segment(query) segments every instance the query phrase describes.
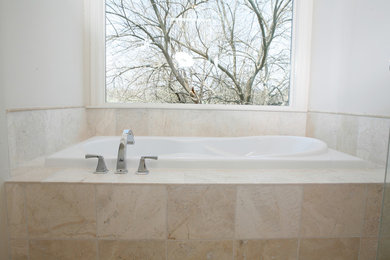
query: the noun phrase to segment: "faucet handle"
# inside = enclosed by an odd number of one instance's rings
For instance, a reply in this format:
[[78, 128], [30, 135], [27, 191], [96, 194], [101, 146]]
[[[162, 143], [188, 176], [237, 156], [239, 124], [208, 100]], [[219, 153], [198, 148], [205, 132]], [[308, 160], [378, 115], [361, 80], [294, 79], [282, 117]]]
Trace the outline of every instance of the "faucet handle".
[[141, 156], [141, 158], [139, 164], [138, 169], [136, 173], [136, 174], [140, 175], [144, 175], [149, 174], [149, 170], [147, 168], [145, 161], [145, 159], [149, 159], [158, 160], [158, 157], [156, 156]]
[[109, 171], [106, 166], [104, 159], [104, 157], [100, 155], [88, 154], [86, 154], [85, 157], [85, 159], [94, 158], [98, 158], [98, 162], [97, 167], [94, 173], [97, 174], [104, 174], [108, 172]]

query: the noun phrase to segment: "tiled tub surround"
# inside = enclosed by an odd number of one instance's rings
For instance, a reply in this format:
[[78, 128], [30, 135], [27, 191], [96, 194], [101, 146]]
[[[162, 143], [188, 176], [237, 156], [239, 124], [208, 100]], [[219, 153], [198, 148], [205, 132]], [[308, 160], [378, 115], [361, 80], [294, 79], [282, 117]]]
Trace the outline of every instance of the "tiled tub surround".
[[7, 111], [7, 121], [10, 163], [12, 170], [22, 166], [34, 164], [41, 159], [72, 144], [77, 143], [90, 137], [98, 135], [120, 135], [123, 129], [131, 128], [136, 136], [212, 136], [216, 137], [225, 136], [278, 135], [305, 136], [306, 122], [306, 112], [259, 111], [208, 110], [196, 109], [114, 108], [98, 108], [66, 107], [60, 108], [25, 109]]
[[131, 128], [136, 136], [194, 136], [223, 137], [244, 136], [277, 135], [305, 136], [306, 126], [306, 112], [272, 111], [239, 110], [189, 109], [167, 109], [145, 108], [87, 108], [87, 120], [89, 136], [116, 136], [121, 135], [123, 129]]
[[73, 108], [44, 109], [12, 111], [7, 112], [8, 137], [10, 158], [10, 165], [12, 169], [22, 166], [34, 159], [46, 156], [89, 137], [101, 135], [105, 136], [120, 135], [123, 129], [132, 128], [136, 136], [211, 136], [216, 137], [270, 135], [280, 135], [305, 136], [317, 138], [327, 143], [329, 147], [345, 153], [351, 154], [372, 162], [384, 165], [386, 157], [386, 147], [390, 125], [390, 118], [350, 115], [319, 112], [269, 111], [249, 111], [186, 109], [124, 108]]
[[[383, 175], [383, 169], [372, 172], [345, 169], [244, 171], [214, 170], [187, 170], [183, 172], [153, 170], [151, 175], [142, 177], [131, 174], [120, 176], [111, 174], [98, 176], [81, 169], [16, 168], [28, 161], [51, 153], [93, 135], [118, 135], [125, 128], [133, 128], [136, 135], [190, 136], [305, 135], [323, 140], [331, 147], [380, 164], [384, 162], [387, 133], [390, 123], [389, 118], [381, 118], [310, 112], [306, 115], [300, 112], [230, 111], [187, 110], [66, 108], [51, 110], [15, 111], [7, 114], [11, 164], [14, 177], [6, 184], [11, 255], [16, 259], [76, 259], [115, 259], [121, 257], [135, 259], [257, 259], [261, 256], [265, 259], [375, 259]], [[183, 127], [176, 128], [178, 121]]]
[[317, 138], [327, 143], [329, 147], [381, 165], [385, 165], [387, 154], [387, 147], [389, 135], [390, 123], [390, 117], [383, 117], [343, 114], [320, 112], [307, 112], [307, 119], [306, 136]]
[[7, 116], [8, 138], [9, 147], [10, 167], [13, 169], [24, 165], [34, 159], [48, 155], [87, 138], [88, 137], [86, 129], [87, 123], [86, 108], [73, 108], [69, 108], [22, 110], [7, 111]]
[[235, 172], [201, 172], [152, 172], [150, 176], [122, 175], [94, 175], [81, 169], [47, 169], [40, 174], [18, 176], [6, 183], [11, 254], [16, 259], [98, 259], [157, 259], [257, 259], [344, 260], [355, 259], [364, 260], [375, 259], [382, 192], [380, 181], [383, 176], [383, 170], [344, 170], [343, 175], [337, 170], [278, 170], [250, 171], [239, 174]]

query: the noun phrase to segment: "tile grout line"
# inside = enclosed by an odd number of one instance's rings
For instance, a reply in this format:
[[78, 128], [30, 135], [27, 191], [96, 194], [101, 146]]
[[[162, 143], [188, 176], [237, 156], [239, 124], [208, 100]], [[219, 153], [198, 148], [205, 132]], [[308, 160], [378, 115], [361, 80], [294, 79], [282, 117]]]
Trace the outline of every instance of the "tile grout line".
[[94, 191], [95, 209], [95, 216], [96, 226], [95, 230], [96, 252], [96, 259], [99, 260], [100, 260], [99, 246], [98, 233], [98, 218], [97, 201], [97, 185], [95, 184], [93, 184]]
[[[375, 238], [377, 239], [376, 248], [375, 246], [376, 252], [376, 256], [378, 259], [378, 255], [380, 247], [382, 228], [382, 222], [383, 212], [385, 205], [384, 206], [385, 199], [386, 183], [386, 179], [385, 179], [383, 184], [381, 185], [382, 187], [381, 197], [380, 210], [379, 216], [378, 231]], [[389, 148], [390, 150], [390, 147]]]
[[235, 187], [235, 192], [234, 209], [234, 223], [233, 231], [234, 229], [233, 237], [232, 242], [233, 240], [233, 244], [232, 249], [233, 247], [232, 258], [233, 260], [235, 259], [236, 243], [236, 232], [237, 214], [237, 208], [238, 202], [237, 204], [238, 198], [238, 191], [239, 185], [234, 185]]
[[296, 258], [298, 260], [299, 260], [300, 255], [300, 251], [302, 231], [302, 218], [304, 197], [304, 193], [305, 185], [299, 185], [301, 188], [301, 196], [300, 209], [300, 213], [298, 229], [297, 241]]
[[24, 205], [24, 209], [23, 207], [24, 214], [26, 221], [25, 225], [26, 225], [27, 243], [28, 243], [27, 248], [28, 260], [30, 259], [30, 238], [28, 226], [28, 222], [27, 205], [27, 197], [26, 192], [27, 186], [28, 184], [22, 186], [23, 190], [23, 195]]
[[9, 222], [8, 209], [8, 198], [7, 187], [6, 183], [2, 184], [4, 185], [5, 205], [5, 209], [6, 219], [6, 227], [7, 237], [6, 239], [8, 240], [7, 249], [8, 250], [7, 255], [9, 260], [12, 260], [11, 247], [11, 235]]
[[361, 224], [359, 240], [359, 241], [358, 260], [360, 260], [360, 256], [362, 244], [362, 239], [365, 226], [366, 218], [367, 207], [368, 197], [368, 184], [365, 184], [364, 187], [364, 195], [365, 193], [364, 200], [364, 204], [362, 217]]

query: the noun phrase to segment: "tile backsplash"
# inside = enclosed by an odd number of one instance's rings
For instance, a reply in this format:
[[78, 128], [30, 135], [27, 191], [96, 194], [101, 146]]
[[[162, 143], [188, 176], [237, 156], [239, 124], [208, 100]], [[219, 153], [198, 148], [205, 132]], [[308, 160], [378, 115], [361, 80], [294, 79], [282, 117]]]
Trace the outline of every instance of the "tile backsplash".
[[320, 139], [327, 143], [330, 148], [356, 156], [361, 158], [385, 166], [390, 125], [390, 118], [367, 116], [362, 116], [330, 113], [316, 112], [308, 112], [306, 134], [308, 137], [312, 137]]
[[27, 162], [42, 156], [48, 155], [64, 148], [72, 144], [80, 141], [88, 137], [86, 129], [86, 110], [83, 108], [67, 108], [63, 109], [50, 109], [8, 112], [7, 116], [8, 136], [10, 164], [11, 169], [17, 168]]
[[131, 128], [135, 135], [144, 136], [203, 136], [218, 137], [263, 135], [285, 135], [304, 136], [306, 128], [306, 113], [302, 112], [260, 111], [238, 111], [216, 110], [166, 109], [109, 108], [87, 108], [87, 116], [89, 135], [93, 136], [98, 135], [120, 135], [122, 130], [127, 128]]
[[11, 169], [15, 169], [34, 159], [46, 156], [89, 137], [100, 135], [106, 136], [119, 135], [123, 129], [131, 128], [136, 136], [209, 136], [218, 137], [264, 135], [278, 135], [307, 136], [317, 138], [326, 142], [330, 148], [356, 156], [378, 164], [385, 165], [388, 134], [390, 126], [390, 118], [372, 117], [319, 112], [265, 111], [198, 110], [194, 109], [118, 108], [62, 108], [60, 109], [50, 109], [15, 111], [7, 113], [8, 139], [10, 162]]

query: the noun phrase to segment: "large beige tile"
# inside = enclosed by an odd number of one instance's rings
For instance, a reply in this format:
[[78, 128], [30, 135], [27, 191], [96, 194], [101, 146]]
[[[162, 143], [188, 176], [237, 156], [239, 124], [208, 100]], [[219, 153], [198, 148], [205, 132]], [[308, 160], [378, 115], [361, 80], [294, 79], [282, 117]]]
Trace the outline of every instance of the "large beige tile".
[[386, 160], [388, 134], [388, 130], [390, 126], [390, 119], [350, 115], [344, 115], [329, 113], [323, 113], [309, 112], [307, 118], [307, 136], [320, 139], [326, 142], [329, 147], [342, 151], [379, 164], [384, 165]]
[[378, 238], [361, 238], [360, 242], [359, 259], [360, 260], [376, 260], [377, 249], [378, 245]]
[[299, 256], [299, 260], [358, 260], [359, 248], [359, 238], [336, 238], [332, 239], [303, 239], [300, 241]]
[[[222, 124], [220, 128], [215, 126], [220, 122], [214, 122], [220, 120], [222, 111], [192, 110], [180, 109], [174, 110], [151, 110], [148, 112], [149, 128], [149, 135], [168, 136], [230, 136], [232, 128], [225, 128]], [[177, 127], [177, 122], [181, 122], [181, 127]], [[229, 121], [228, 117], [225, 121]], [[220, 129], [226, 129], [224, 131]]]
[[98, 245], [99, 249], [99, 259], [102, 260], [120, 259], [143, 260], [162, 260], [166, 259], [166, 242], [162, 240], [151, 240], [139, 241], [135, 240], [131, 241], [100, 240]]
[[162, 185], [107, 185], [97, 185], [97, 204], [98, 226], [98, 236], [102, 238], [141, 239], [162, 239], [166, 238], [166, 187]]
[[235, 241], [235, 260], [259, 260], [257, 259], [266, 260], [297, 260], [298, 239], [280, 239], [278, 240], [241, 240]]
[[169, 260], [197, 260], [201, 259], [214, 260], [224, 260], [233, 259], [233, 241], [225, 241], [221, 240], [219, 241], [168, 241], [167, 252], [168, 257], [166, 258]]
[[387, 146], [389, 137], [390, 119], [386, 118], [364, 117], [359, 117], [358, 138], [358, 142], [357, 151], [356, 155], [364, 159], [377, 163], [381, 165], [385, 165], [387, 156]]
[[[199, 122], [199, 115], [198, 111], [193, 111], [190, 117], [187, 110], [164, 110], [152, 109], [147, 111], [146, 119], [148, 120], [148, 134], [154, 136], [192, 136], [192, 134], [198, 126], [193, 123]], [[177, 127], [177, 122], [180, 122], [180, 127]]]
[[[358, 125], [358, 117], [354, 116], [346, 115], [336, 115], [338, 116], [339, 120], [338, 119], [339, 125], [337, 133], [337, 144], [335, 148], [336, 150], [347, 153], [355, 155], [358, 147], [357, 145], [358, 133], [359, 128]], [[323, 127], [323, 125], [319, 125], [319, 127]]]
[[115, 121], [116, 125], [115, 127], [116, 131], [116, 135], [120, 135], [124, 129], [132, 129], [135, 136], [142, 136], [149, 135], [149, 126], [148, 117], [149, 109], [128, 109], [122, 108], [124, 109], [115, 109], [115, 114], [116, 116]]
[[11, 112], [7, 114], [9, 153], [10, 165], [11, 169], [17, 167], [24, 162], [28, 161], [45, 154], [46, 144], [46, 111], [42, 110], [32, 111]]
[[235, 187], [230, 185], [170, 185], [168, 188], [168, 239], [229, 239], [233, 238], [234, 232], [234, 214], [236, 191]]
[[87, 133], [86, 113], [84, 108], [67, 108], [63, 109], [52, 109], [27, 111], [9, 112], [7, 115], [10, 162], [11, 169], [18, 167], [29, 161], [41, 156], [50, 154], [82, 140], [88, 136]]
[[[124, 129], [131, 128], [136, 136], [148, 135], [161, 136], [239, 136], [275, 134], [286, 135], [305, 135], [306, 123], [306, 113], [294, 112], [283, 112], [275, 111], [271, 112], [263, 111], [248, 111], [188, 109], [159, 109], [120, 108], [116, 109], [88, 109], [88, 124], [92, 133], [111, 133], [115, 128], [116, 136]], [[111, 121], [115, 124], [114, 128], [110, 128]], [[177, 127], [177, 122], [181, 122], [181, 127]], [[236, 122], [232, 126], [231, 122]]]
[[91, 238], [96, 236], [96, 214], [94, 189], [93, 185], [77, 184], [28, 184], [26, 187], [26, 207], [28, 222], [28, 230], [30, 238]]
[[301, 235], [304, 237], [358, 237], [361, 233], [363, 222], [365, 199], [365, 185], [361, 184], [326, 184], [322, 185], [304, 185], [304, 196], [302, 206]]
[[[307, 123], [306, 134], [308, 137], [312, 137], [317, 138], [327, 143], [330, 148], [336, 149], [338, 142], [338, 136], [340, 133], [340, 116], [338, 115], [325, 113], [321, 113], [309, 112], [307, 116]], [[323, 127], [325, 125], [328, 127]]]
[[383, 184], [367, 184], [367, 195], [365, 213], [364, 225], [362, 235], [362, 237], [377, 237], [379, 232], [380, 217], [382, 202], [382, 198]]
[[292, 185], [244, 185], [238, 187], [237, 196], [236, 221], [236, 238], [243, 239], [278, 238], [298, 237], [302, 192], [302, 186]]
[[29, 243], [27, 239], [10, 239], [9, 243], [10, 245], [10, 251], [9, 249], [10, 256], [12, 260], [28, 260], [29, 254]]
[[9, 234], [11, 238], [27, 238], [27, 225], [26, 221], [25, 208], [24, 189], [22, 185], [13, 183], [7, 183], [5, 186], [7, 205], [8, 222], [8, 226]]
[[280, 118], [279, 123], [277, 126], [277, 130], [274, 132], [269, 134], [274, 135], [279, 135], [300, 136], [305, 136], [306, 130], [307, 113], [303, 112], [284, 112], [277, 113]]
[[[206, 117], [210, 120], [206, 123], [212, 127], [210, 130], [214, 133], [214, 135], [219, 137], [224, 136], [236, 136], [257, 135], [253, 133], [257, 130], [258, 132], [260, 129], [265, 132], [271, 128], [276, 128], [277, 123], [279, 122], [278, 117], [274, 117], [270, 116], [270, 113], [264, 112], [257, 113], [252, 111], [225, 111], [217, 111], [211, 112], [209, 116]], [[255, 127], [262, 121], [264, 122], [267, 117], [269, 120], [269, 124], [263, 124], [262, 127]], [[208, 135], [207, 130], [203, 134]], [[208, 113], [205, 110], [204, 113]], [[234, 124], [230, 123], [234, 121]]]
[[56, 109], [46, 110], [45, 127], [45, 138], [46, 140], [45, 155], [47, 155], [68, 147], [68, 146], [86, 139], [88, 137], [87, 128], [87, 123], [86, 110], [83, 108], [70, 108], [66, 109]]
[[[339, 151], [355, 155], [357, 154], [358, 146], [359, 124], [359, 117], [355, 116], [335, 114], [331, 113], [321, 113], [311, 112], [308, 113], [307, 126], [307, 136], [314, 137], [322, 140], [326, 142], [328, 146]], [[323, 127], [325, 125], [328, 127]]]
[[87, 124], [88, 134], [91, 136], [112, 136], [116, 135], [116, 116], [115, 114], [116, 110], [114, 109], [87, 109]]
[[78, 259], [87, 260], [96, 260], [97, 254], [97, 250], [96, 241], [90, 240], [30, 240], [29, 246], [30, 260], [74, 260]]

